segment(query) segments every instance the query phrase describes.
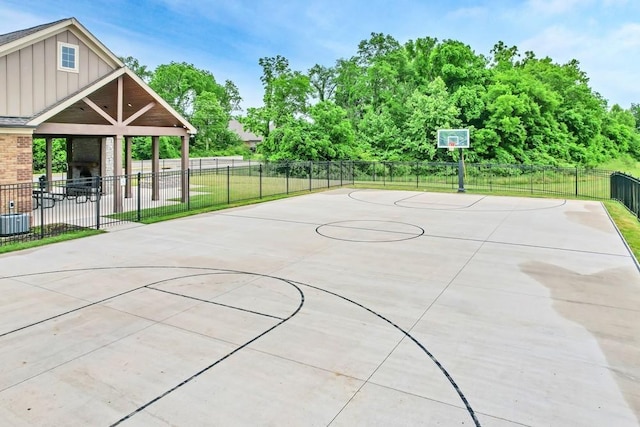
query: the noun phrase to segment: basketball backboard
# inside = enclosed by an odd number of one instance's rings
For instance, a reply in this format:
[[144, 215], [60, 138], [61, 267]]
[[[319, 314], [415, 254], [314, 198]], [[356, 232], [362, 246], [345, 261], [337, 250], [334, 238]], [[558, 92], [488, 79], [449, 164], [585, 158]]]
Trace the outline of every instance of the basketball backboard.
[[456, 148], [470, 148], [469, 129], [441, 129], [437, 131], [437, 136], [438, 148], [447, 148], [451, 149], [452, 146]]

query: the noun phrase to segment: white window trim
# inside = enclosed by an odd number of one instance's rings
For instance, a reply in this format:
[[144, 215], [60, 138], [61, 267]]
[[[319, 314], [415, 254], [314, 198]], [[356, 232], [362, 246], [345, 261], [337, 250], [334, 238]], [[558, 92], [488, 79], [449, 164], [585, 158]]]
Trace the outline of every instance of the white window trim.
[[[57, 54], [58, 61], [58, 65], [57, 69], [60, 71], [79, 73], [79, 46], [77, 45], [67, 43], [63, 42], [58, 42], [58, 56]], [[62, 64], [62, 48], [64, 47], [74, 49], [75, 53], [75, 68], [65, 67]]]

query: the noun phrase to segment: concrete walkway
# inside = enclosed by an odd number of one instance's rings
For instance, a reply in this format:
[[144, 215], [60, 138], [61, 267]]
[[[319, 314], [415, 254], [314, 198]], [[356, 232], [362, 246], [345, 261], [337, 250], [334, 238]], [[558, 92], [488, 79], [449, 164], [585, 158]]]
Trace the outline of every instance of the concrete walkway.
[[636, 264], [600, 202], [412, 192], [340, 189], [134, 228], [0, 256], [0, 421], [10, 426], [65, 426], [352, 425], [638, 426], [640, 414], [640, 276]]

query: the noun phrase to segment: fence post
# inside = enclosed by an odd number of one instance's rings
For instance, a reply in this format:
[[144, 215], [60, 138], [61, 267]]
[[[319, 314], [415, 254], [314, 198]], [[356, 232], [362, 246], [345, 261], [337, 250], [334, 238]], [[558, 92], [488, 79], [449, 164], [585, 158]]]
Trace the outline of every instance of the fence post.
[[330, 162], [327, 162], [327, 188], [330, 188]]
[[355, 161], [351, 160], [350, 163], [351, 171], [350, 169], [351, 175], [351, 185], [354, 185], [355, 183]]
[[44, 196], [45, 182], [41, 180], [40, 185], [40, 195], [39, 193], [40, 201], [40, 238], [43, 239], [45, 234], [44, 232], [45, 228], [44, 219]]
[[259, 198], [262, 199], [262, 178], [263, 174], [262, 165], [261, 163], [259, 166]]
[[309, 161], [309, 190], [311, 193], [312, 189], [312, 180], [313, 166], [313, 162], [311, 161]]
[[340, 186], [343, 186], [343, 162], [344, 161], [340, 160]]
[[94, 187], [96, 190], [96, 229], [100, 230], [100, 221], [101, 195], [100, 176], [96, 176], [95, 178], [94, 176]]
[[186, 182], [187, 194], [187, 211], [191, 210], [190, 209], [190, 186], [191, 168], [188, 168], [186, 172], [187, 177], [186, 175], [187, 184]]
[[635, 197], [634, 204], [636, 217], [640, 220], [640, 203], [638, 203], [639, 198], [640, 194], [640, 186], [637, 181], [633, 183], [633, 181], [629, 182], [629, 179], [626, 179], [630, 186], [632, 183], [636, 184], [631, 187], [636, 189], [635, 190]]
[[286, 194], [289, 194], [289, 169], [290, 167], [288, 163], [285, 166], [286, 187]]
[[530, 165], [530, 170], [531, 168], [530, 175], [530, 194], [533, 194], [533, 175], [534, 171], [533, 170], [534, 166], [532, 165]]
[[416, 175], [416, 188], [419, 188], [419, 177], [418, 166], [418, 162], [416, 162], [416, 167], [415, 171]]
[[227, 165], [227, 203], [230, 204], [230, 167], [231, 166]]
[[382, 162], [382, 166], [383, 166], [382, 170], [383, 174], [383, 186], [386, 186], [386, 163], [384, 162]]
[[138, 182], [137, 185], [137, 222], [141, 222], [141, 172], [138, 172], [137, 177]]
[[575, 195], [577, 198], [578, 194], [578, 167], [576, 167], [575, 170]]

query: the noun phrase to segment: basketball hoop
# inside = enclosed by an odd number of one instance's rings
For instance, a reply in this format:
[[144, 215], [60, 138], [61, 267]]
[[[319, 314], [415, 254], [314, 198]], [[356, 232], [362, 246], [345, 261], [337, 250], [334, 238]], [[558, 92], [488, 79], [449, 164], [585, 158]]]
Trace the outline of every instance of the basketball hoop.
[[456, 143], [452, 141], [450, 143], [449, 141], [448, 147], [448, 151], [454, 151], [456, 147]]

